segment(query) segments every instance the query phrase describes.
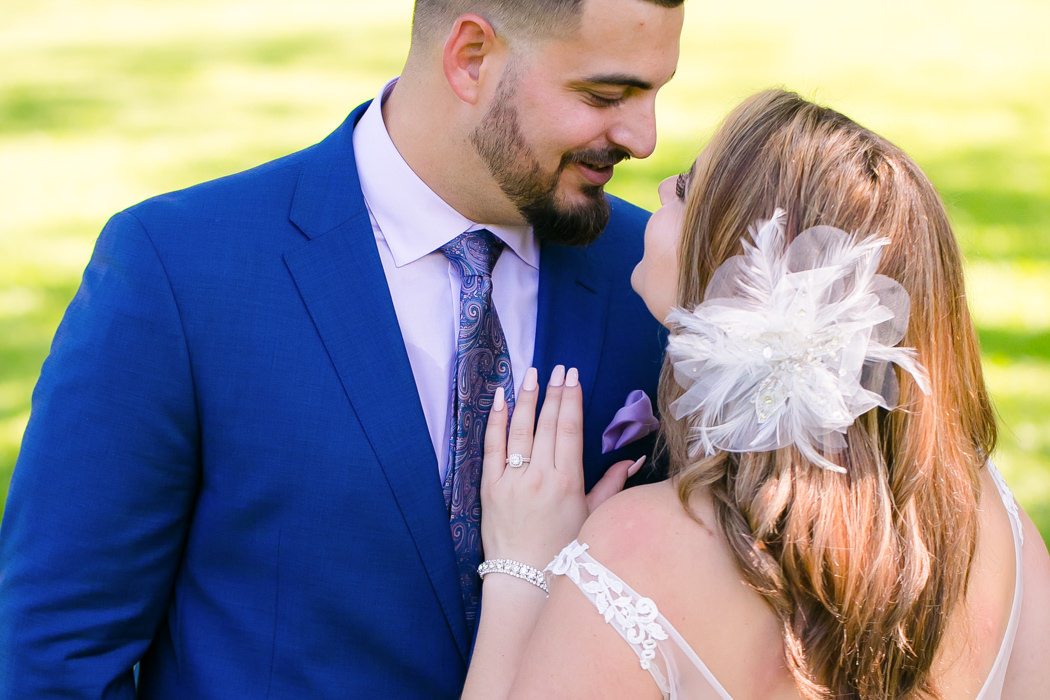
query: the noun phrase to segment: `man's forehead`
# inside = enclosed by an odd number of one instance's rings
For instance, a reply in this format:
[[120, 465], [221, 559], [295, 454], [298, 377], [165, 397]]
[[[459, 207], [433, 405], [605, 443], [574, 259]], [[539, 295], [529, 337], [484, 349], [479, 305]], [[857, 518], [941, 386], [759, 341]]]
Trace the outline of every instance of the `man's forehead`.
[[570, 32], [578, 36], [590, 34], [598, 35], [612, 33], [628, 36], [636, 32], [645, 33], [675, 27], [680, 31], [684, 14], [684, 4], [671, 7], [647, 0], [584, 0], [578, 21]]
[[586, 0], [581, 23], [572, 33], [549, 40], [540, 50], [540, 55], [545, 55], [564, 73], [570, 73], [575, 81], [649, 89], [659, 87], [672, 77], [676, 67], [683, 16], [682, 7], [669, 8], [644, 0]]

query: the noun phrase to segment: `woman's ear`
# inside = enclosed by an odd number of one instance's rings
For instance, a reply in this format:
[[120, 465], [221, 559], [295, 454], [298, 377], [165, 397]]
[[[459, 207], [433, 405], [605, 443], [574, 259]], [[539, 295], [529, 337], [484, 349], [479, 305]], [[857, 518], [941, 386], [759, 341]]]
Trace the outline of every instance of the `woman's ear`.
[[442, 58], [445, 77], [453, 91], [464, 102], [476, 105], [481, 95], [481, 88], [486, 72], [486, 61], [492, 62], [498, 41], [495, 31], [489, 22], [476, 14], [465, 14], [457, 19], [444, 46]]

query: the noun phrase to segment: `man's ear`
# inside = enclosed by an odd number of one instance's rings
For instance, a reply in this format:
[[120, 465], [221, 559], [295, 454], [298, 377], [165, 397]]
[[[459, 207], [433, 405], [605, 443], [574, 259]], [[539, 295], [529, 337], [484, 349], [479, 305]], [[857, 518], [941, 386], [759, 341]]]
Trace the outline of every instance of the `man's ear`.
[[495, 31], [489, 22], [476, 14], [464, 14], [457, 19], [444, 46], [442, 58], [445, 77], [453, 91], [462, 101], [475, 105], [481, 96], [481, 86], [488, 68], [487, 61], [491, 64], [498, 42]]

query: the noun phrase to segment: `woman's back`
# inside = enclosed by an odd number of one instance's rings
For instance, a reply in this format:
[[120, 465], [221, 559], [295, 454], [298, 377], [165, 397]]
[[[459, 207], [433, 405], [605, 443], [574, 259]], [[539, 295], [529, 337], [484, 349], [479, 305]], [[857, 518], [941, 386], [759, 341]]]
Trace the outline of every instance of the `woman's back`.
[[[731, 550], [718, 525], [708, 491], [698, 491], [691, 502], [700, 522], [693, 520], [679, 504], [677, 492], [669, 482], [630, 490], [613, 499], [593, 516], [579, 538], [589, 546], [589, 553], [640, 595], [652, 599], [663, 616], [733, 700], [799, 698], [798, 690], [784, 662], [784, 641], [777, 618], [761, 596], [744, 582]], [[978, 537], [965, 605], [955, 607], [934, 663], [933, 679], [944, 700], [976, 699], [993, 671], [1010, 620], [1015, 594], [1015, 538], [1010, 516], [989, 469], [981, 476], [982, 492]], [[1045, 599], [1050, 585], [1050, 562], [1035, 527], [1024, 517], [1027, 527], [1026, 572], [1029, 594], [1014, 653], [1018, 659], [1031, 658], [1050, 642]], [[698, 676], [686, 653], [679, 656], [677, 674], [683, 682], [681, 698], [719, 697], [718, 692], [688, 690]], [[1031, 697], [1019, 689], [1032, 673], [1019, 668], [1007, 670], [1005, 697]], [[996, 691], [984, 697], [1000, 697]]]

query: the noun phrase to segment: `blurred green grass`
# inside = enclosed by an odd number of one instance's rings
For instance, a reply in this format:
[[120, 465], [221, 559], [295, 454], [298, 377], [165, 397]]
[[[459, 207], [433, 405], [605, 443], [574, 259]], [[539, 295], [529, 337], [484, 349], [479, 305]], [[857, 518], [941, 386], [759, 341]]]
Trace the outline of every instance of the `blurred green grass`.
[[[0, 241], [0, 504], [5, 498], [37, 374], [65, 306], [72, 297], [97, 233], [109, 215], [145, 197], [245, 168], [317, 141], [399, 70], [408, 45], [411, 0], [301, 0], [293, 6], [272, 0], [38, 0], [6, 7], [0, 25]], [[610, 190], [650, 208], [656, 205], [655, 184], [670, 173], [686, 168], [721, 117], [740, 100], [756, 90], [778, 84], [835, 107], [900, 144], [926, 169], [944, 197], [967, 257], [970, 304], [978, 323], [990, 386], [1004, 427], [995, 459], [1046, 539], [1050, 539], [1050, 220], [1050, 58], [1045, 38], [1050, 6], [1042, 0], [1004, 0], [993, 7], [975, 0], [886, 0], [876, 5], [813, 0], [729, 4], [689, 0], [678, 75], [658, 99], [659, 143], [654, 157], [620, 167]]]

